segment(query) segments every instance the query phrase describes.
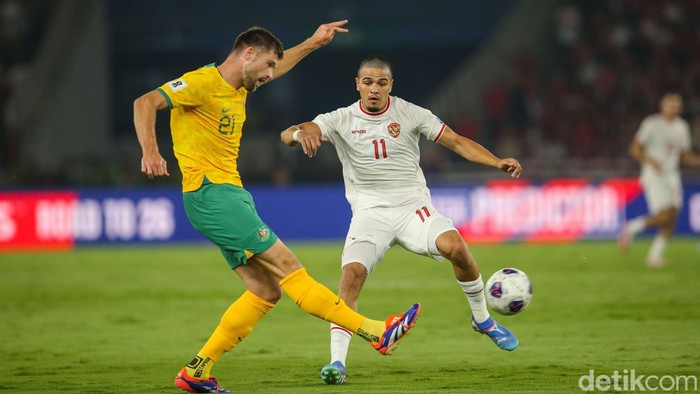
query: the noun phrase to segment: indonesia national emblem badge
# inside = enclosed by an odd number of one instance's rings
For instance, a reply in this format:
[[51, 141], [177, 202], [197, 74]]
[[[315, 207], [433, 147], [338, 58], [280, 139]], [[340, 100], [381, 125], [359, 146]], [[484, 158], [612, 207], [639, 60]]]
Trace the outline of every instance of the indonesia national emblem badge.
[[398, 137], [401, 131], [399, 123], [393, 122], [387, 126], [388, 131], [391, 137], [396, 138]]

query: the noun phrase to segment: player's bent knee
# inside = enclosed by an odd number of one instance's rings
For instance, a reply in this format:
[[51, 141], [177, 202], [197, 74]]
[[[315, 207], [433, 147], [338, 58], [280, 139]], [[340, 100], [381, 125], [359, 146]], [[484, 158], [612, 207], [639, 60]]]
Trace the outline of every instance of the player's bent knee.
[[356, 263], [350, 263], [343, 266], [343, 273], [342, 282], [348, 282], [352, 283], [363, 282], [367, 276], [367, 267], [359, 263], [355, 262]]
[[282, 295], [282, 290], [280, 286], [276, 285], [277, 286], [263, 286], [265, 287], [260, 286], [249, 290], [258, 297], [263, 300], [270, 303], [275, 304], [281, 299]]
[[442, 234], [436, 241], [436, 245], [441, 254], [446, 258], [454, 263], [468, 260], [468, 250], [466, 244], [458, 233], [450, 231]]
[[267, 293], [267, 297], [260, 297], [264, 300], [270, 303], [275, 304], [282, 298], [283, 293], [281, 287], [277, 286], [273, 287], [275, 288], [270, 288]]
[[343, 276], [353, 279], [356, 278], [364, 278], [367, 274], [367, 268], [363, 264], [356, 262], [346, 264], [343, 268]]
[[661, 217], [665, 219], [669, 219], [675, 217], [678, 213], [678, 208], [671, 206], [661, 209], [658, 213]]

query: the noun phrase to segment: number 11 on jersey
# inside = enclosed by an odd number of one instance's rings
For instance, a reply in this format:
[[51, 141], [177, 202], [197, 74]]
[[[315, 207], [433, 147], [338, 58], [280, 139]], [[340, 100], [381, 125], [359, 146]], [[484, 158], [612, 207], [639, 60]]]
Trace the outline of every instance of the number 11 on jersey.
[[[386, 158], [388, 157], [387, 152], [385, 139], [375, 140], [377, 139], [371, 141], [374, 147], [375, 159]], [[381, 146], [381, 158], [380, 155], [380, 144]]]

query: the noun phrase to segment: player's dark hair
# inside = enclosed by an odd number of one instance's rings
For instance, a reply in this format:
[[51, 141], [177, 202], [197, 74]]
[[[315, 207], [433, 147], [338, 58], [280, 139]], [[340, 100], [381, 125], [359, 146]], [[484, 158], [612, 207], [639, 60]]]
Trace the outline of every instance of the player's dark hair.
[[241, 33], [237, 38], [231, 51], [232, 53], [249, 47], [262, 48], [268, 51], [274, 51], [278, 59], [282, 59], [284, 50], [282, 43], [276, 36], [266, 29], [256, 26], [254, 26]]
[[360, 72], [363, 68], [367, 68], [386, 69], [390, 75], [393, 75], [390, 62], [385, 58], [381, 56], [369, 56], [362, 61], [359, 67], [357, 73], [359, 77]]
[[664, 100], [672, 97], [682, 99], [682, 95], [677, 91], [668, 91], [663, 94], [661, 99]]

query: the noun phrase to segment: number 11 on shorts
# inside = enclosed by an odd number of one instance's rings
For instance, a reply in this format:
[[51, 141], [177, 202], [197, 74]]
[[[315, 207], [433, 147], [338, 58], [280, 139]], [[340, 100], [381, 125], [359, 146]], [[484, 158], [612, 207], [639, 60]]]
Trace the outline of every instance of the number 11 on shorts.
[[[422, 222], [425, 222], [426, 218], [430, 217], [430, 213], [427, 207], [424, 206], [419, 209], [418, 209], [414, 212], [418, 215]], [[424, 215], [423, 213], [425, 213], [425, 217]]]

